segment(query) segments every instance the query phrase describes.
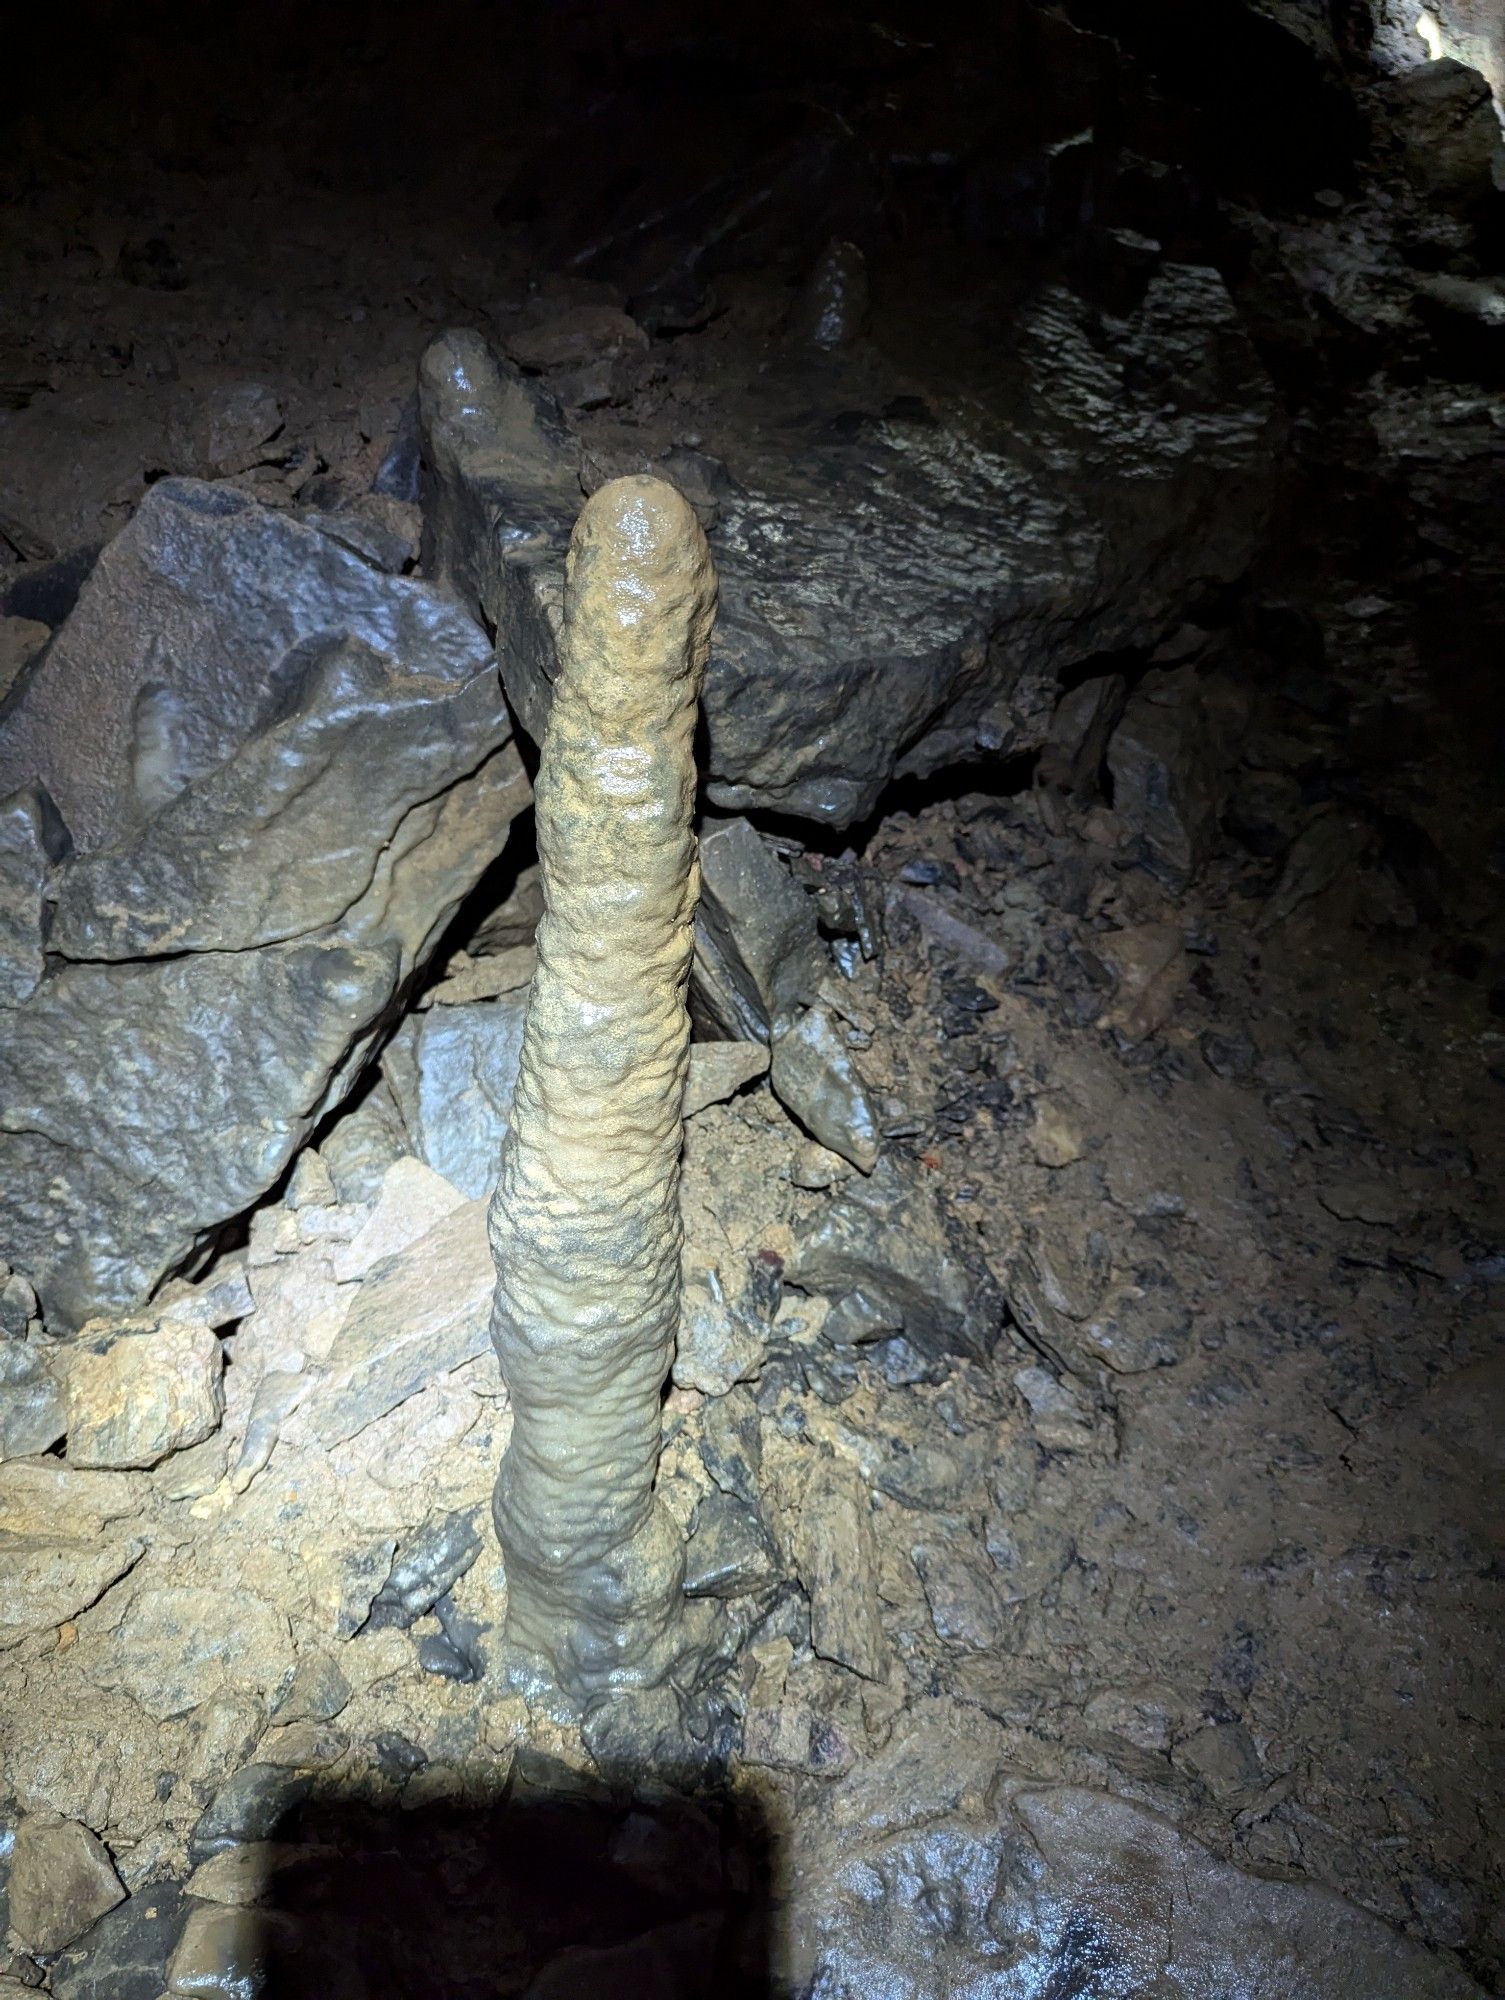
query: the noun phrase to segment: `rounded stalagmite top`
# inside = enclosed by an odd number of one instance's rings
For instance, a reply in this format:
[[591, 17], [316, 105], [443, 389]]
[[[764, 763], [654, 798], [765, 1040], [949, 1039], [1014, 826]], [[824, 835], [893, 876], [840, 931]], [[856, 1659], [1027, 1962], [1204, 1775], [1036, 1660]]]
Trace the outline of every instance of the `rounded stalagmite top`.
[[589, 499], [578, 518], [571, 540], [566, 576], [566, 623], [577, 628], [576, 637], [609, 636], [620, 667], [628, 663], [621, 655], [635, 653], [634, 637], [647, 642], [642, 651], [668, 666], [652, 633], [679, 630], [689, 639], [685, 667], [703, 662], [715, 608], [715, 580], [705, 536], [691, 506], [673, 485], [650, 475], [632, 475], [607, 482]]

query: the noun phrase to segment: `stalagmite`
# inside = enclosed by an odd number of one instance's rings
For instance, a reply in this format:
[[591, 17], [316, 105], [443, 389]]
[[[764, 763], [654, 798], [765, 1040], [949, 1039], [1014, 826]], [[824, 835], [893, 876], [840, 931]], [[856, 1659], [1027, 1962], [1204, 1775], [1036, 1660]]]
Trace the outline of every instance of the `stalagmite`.
[[498, 1278], [491, 1330], [512, 1400], [514, 1427], [493, 1504], [508, 1580], [507, 1634], [510, 1668], [524, 1682], [583, 1701], [608, 1688], [659, 1681], [677, 1656], [684, 1556], [680, 1533], [653, 1494], [661, 1440], [661, 1391], [672, 1357], [680, 1300], [679, 1170], [689, 1029], [685, 1003], [699, 875], [692, 821], [695, 793], [694, 733], [717, 588], [705, 540], [690, 506], [665, 482], [638, 476], [608, 483], [586, 504], [574, 531], [567, 565], [561, 664], [541, 753], [535, 813], [545, 901], [514, 1106], [490, 1221]]

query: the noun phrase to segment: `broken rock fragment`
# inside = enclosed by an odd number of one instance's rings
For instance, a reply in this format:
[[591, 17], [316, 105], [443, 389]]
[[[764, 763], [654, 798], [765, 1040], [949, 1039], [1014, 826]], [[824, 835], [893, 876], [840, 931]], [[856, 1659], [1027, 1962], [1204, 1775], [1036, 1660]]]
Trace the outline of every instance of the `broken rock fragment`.
[[877, 1162], [880, 1143], [877, 1110], [855, 1063], [846, 1033], [828, 1007], [811, 1007], [773, 1043], [769, 1080], [775, 1094], [817, 1141], [867, 1174]]
[[46, 943], [56, 969], [0, 1017], [0, 1250], [36, 1283], [49, 1324], [63, 1328], [138, 1302], [216, 1229], [276, 1182], [310, 1130], [347, 1091], [400, 993], [499, 847], [528, 794], [485, 638], [453, 603], [423, 583], [383, 576], [338, 543], [225, 487], [164, 479], [100, 557], [66, 622], [9, 701], [0, 746], [0, 794], [41, 783], [75, 844], [50, 877], [57, 908]]
[[695, 979], [700, 1005], [725, 1034], [766, 1041], [787, 1031], [799, 1007], [814, 1000], [829, 966], [819, 938], [815, 906], [777, 858], [772, 847], [743, 819], [730, 819], [707, 828], [701, 840], [702, 895], [696, 923]]
[[811, 1601], [811, 1642], [817, 1654], [869, 1679], [882, 1679], [887, 1670], [888, 1650], [880, 1620], [877, 1592], [877, 1560], [867, 1492], [855, 1467], [832, 1457], [823, 1457], [811, 1473], [800, 1518], [796, 1549], [800, 1574]]
[[102, 1843], [89, 1829], [70, 1820], [28, 1816], [18, 1828], [11, 1857], [9, 1896], [11, 1925], [28, 1951], [47, 1955], [62, 1951], [102, 1916], [124, 1900], [126, 1893]]
[[55, 1534], [7, 1534], [0, 1535], [0, 1651], [14, 1645], [29, 1633], [57, 1626], [94, 1604], [112, 1584], [130, 1571], [146, 1547], [142, 1538], [122, 1536], [88, 1541], [59, 1539]]
[[901, 1329], [921, 1353], [986, 1355], [1002, 1322], [1002, 1298], [980, 1255], [934, 1189], [926, 1185], [922, 1169], [888, 1155], [867, 1179], [849, 1181], [797, 1240], [785, 1275], [792, 1284], [841, 1302], [850, 1293], [864, 1294], [864, 1314], [877, 1314], [871, 1333]]
[[69, 1365], [67, 1391], [69, 1463], [81, 1468], [148, 1468], [172, 1452], [200, 1443], [217, 1429], [223, 1410], [223, 1349], [212, 1331], [200, 1323], [166, 1319], [113, 1330], [97, 1321], [84, 1329]]

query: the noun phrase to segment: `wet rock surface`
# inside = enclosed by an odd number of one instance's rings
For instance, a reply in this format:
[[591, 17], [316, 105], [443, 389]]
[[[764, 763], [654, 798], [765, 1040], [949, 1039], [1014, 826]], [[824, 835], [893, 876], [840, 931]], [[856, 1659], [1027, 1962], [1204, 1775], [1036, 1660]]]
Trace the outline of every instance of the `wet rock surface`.
[[[50, 887], [56, 905], [44, 939], [52, 971], [5, 1020], [0, 1151], [9, 1188], [4, 1249], [30, 1273], [54, 1322], [75, 1325], [97, 1309], [130, 1305], [275, 1181], [318, 1116], [343, 1094], [395, 997], [503, 840], [528, 794], [482, 640], [452, 606], [419, 584], [382, 578], [336, 543], [216, 485], [162, 481], [94, 569], [65, 625], [8, 699], [0, 740], [0, 788], [41, 781], [73, 839], [72, 854]], [[179, 1115], [184, 1100], [201, 1108], [191, 1128]]]
[[[1167, 262], [1100, 347], [1095, 313], [1063, 287], [1044, 291], [1020, 311], [1006, 343], [1016, 371], [982, 424], [951, 418], [943, 395], [912, 412], [881, 372], [852, 385], [865, 408], [831, 408], [820, 422], [748, 396], [742, 438], [728, 410], [722, 440], [733, 478], [717, 517], [721, 613], [708, 676], [709, 796], [720, 806], [773, 809], [843, 826], [870, 813], [885, 782], [980, 754], [1040, 747], [1061, 667], [1153, 636], [1192, 586], [1238, 574], [1251, 554], [1268, 488], [1272, 407], [1268, 386], [1215, 271]], [[428, 459], [439, 471], [431, 505], [450, 570], [473, 580], [489, 622], [506, 631], [503, 677], [526, 728], [540, 734], [555, 669], [551, 578], [574, 512], [548, 499], [572, 481], [565, 449], [540, 473], [536, 447], [499, 479], [506, 455], [493, 443], [478, 461], [451, 452], [448, 437], [466, 426], [503, 438], [528, 392], [476, 352], [471, 337], [449, 336], [426, 360]], [[1183, 371], [1200, 385], [1171, 420], [1140, 384]], [[1083, 514], [1069, 493], [1069, 472], [1084, 452], [1102, 469], [1094, 515]], [[999, 419], [1010, 402], [1030, 412], [1023, 435]], [[529, 439], [548, 436], [549, 418], [528, 414]]]

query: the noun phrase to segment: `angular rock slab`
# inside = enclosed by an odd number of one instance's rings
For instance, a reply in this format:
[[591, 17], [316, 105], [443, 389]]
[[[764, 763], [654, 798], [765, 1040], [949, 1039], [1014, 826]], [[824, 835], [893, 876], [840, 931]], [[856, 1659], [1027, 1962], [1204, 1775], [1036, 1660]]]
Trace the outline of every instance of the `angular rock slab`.
[[415, 582], [383, 576], [329, 538], [221, 487], [162, 480], [97, 564], [66, 623], [0, 709], [0, 790], [41, 783], [76, 845], [49, 877], [56, 907], [44, 938], [48, 975], [0, 1018], [0, 1252], [32, 1278], [55, 1327], [135, 1303], [276, 1182], [312, 1127], [346, 1092], [405, 985], [495, 853], [529, 794], [484, 638], [448, 598]]
[[228, 1688], [251, 1690], [263, 1699], [276, 1692], [291, 1673], [294, 1655], [285, 1615], [248, 1592], [170, 1585], [148, 1585], [139, 1588], [112, 1633], [95, 1635], [87, 1649], [80, 1647], [81, 1670], [101, 1689], [125, 1693], [158, 1722], [184, 1714]]
[[471, 1199], [478, 1199], [495, 1187], [518, 1072], [526, 1007], [526, 991], [461, 1005], [438, 1005], [410, 1016], [382, 1054], [382, 1068], [418, 1157]]
[[[768, 425], [760, 437], [717, 434], [711, 444], [736, 472], [713, 537], [721, 601], [703, 701], [709, 748], [707, 795], [717, 806], [780, 811], [842, 827], [871, 813], [888, 781], [979, 756], [1029, 751], [1045, 741], [1062, 669], [1102, 653], [1148, 644], [1175, 622], [1200, 583], [1237, 577], [1252, 557], [1271, 490], [1274, 408], [1271, 390], [1218, 274], [1208, 268], [1165, 263], [1123, 319], [1100, 313], [1060, 286], [1039, 289], [1000, 338], [1000, 376], [978, 389], [995, 414], [962, 425], [887, 415], [822, 426]], [[497, 366], [476, 335], [447, 335], [425, 356], [420, 401], [429, 478], [424, 505], [433, 559], [496, 628], [503, 681], [525, 728], [540, 737], [556, 672], [562, 556], [578, 501], [569, 494], [575, 465], [541, 394]]]
[[[900, 1990], [918, 2000], [987, 1994], [990, 2000], [1034, 2000], [1044, 1994], [1280, 1995], [1282, 2000], [1480, 2000], [1481, 1990], [1455, 1966], [1319, 1884], [1263, 1880], [1222, 1861], [1160, 1817], [1124, 1800], [1065, 1786], [1017, 1793], [997, 1821], [977, 1811], [921, 1821], [923, 1805], [899, 1831], [827, 1844], [823, 1858], [807, 1857], [795, 1906], [794, 1968], [800, 1990], [874, 1994]], [[844, 1813], [838, 1792], [834, 1815], [860, 1829], [863, 1819]]]
[[867, 1180], [852, 1182], [819, 1213], [797, 1240], [785, 1273], [791, 1284], [839, 1300], [856, 1295], [871, 1334], [847, 1332], [847, 1340], [901, 1328], [916, 1348], [927, 1355], [964, 1354], [984, 1359], [1002, 1323], [1003, 1305], [999, 1290], [963, 1227], [925, 1183], [922, 1171], [887, 1157]]
[[66, 1947], [127, 1896], [104, 1847], [92, 1830], [71, 1821], [31, 1817], [23, 1821], [15, 1837], [10, 1880], [10, 1910], [12, 1925], [28, 1951], [53, 1955]]

